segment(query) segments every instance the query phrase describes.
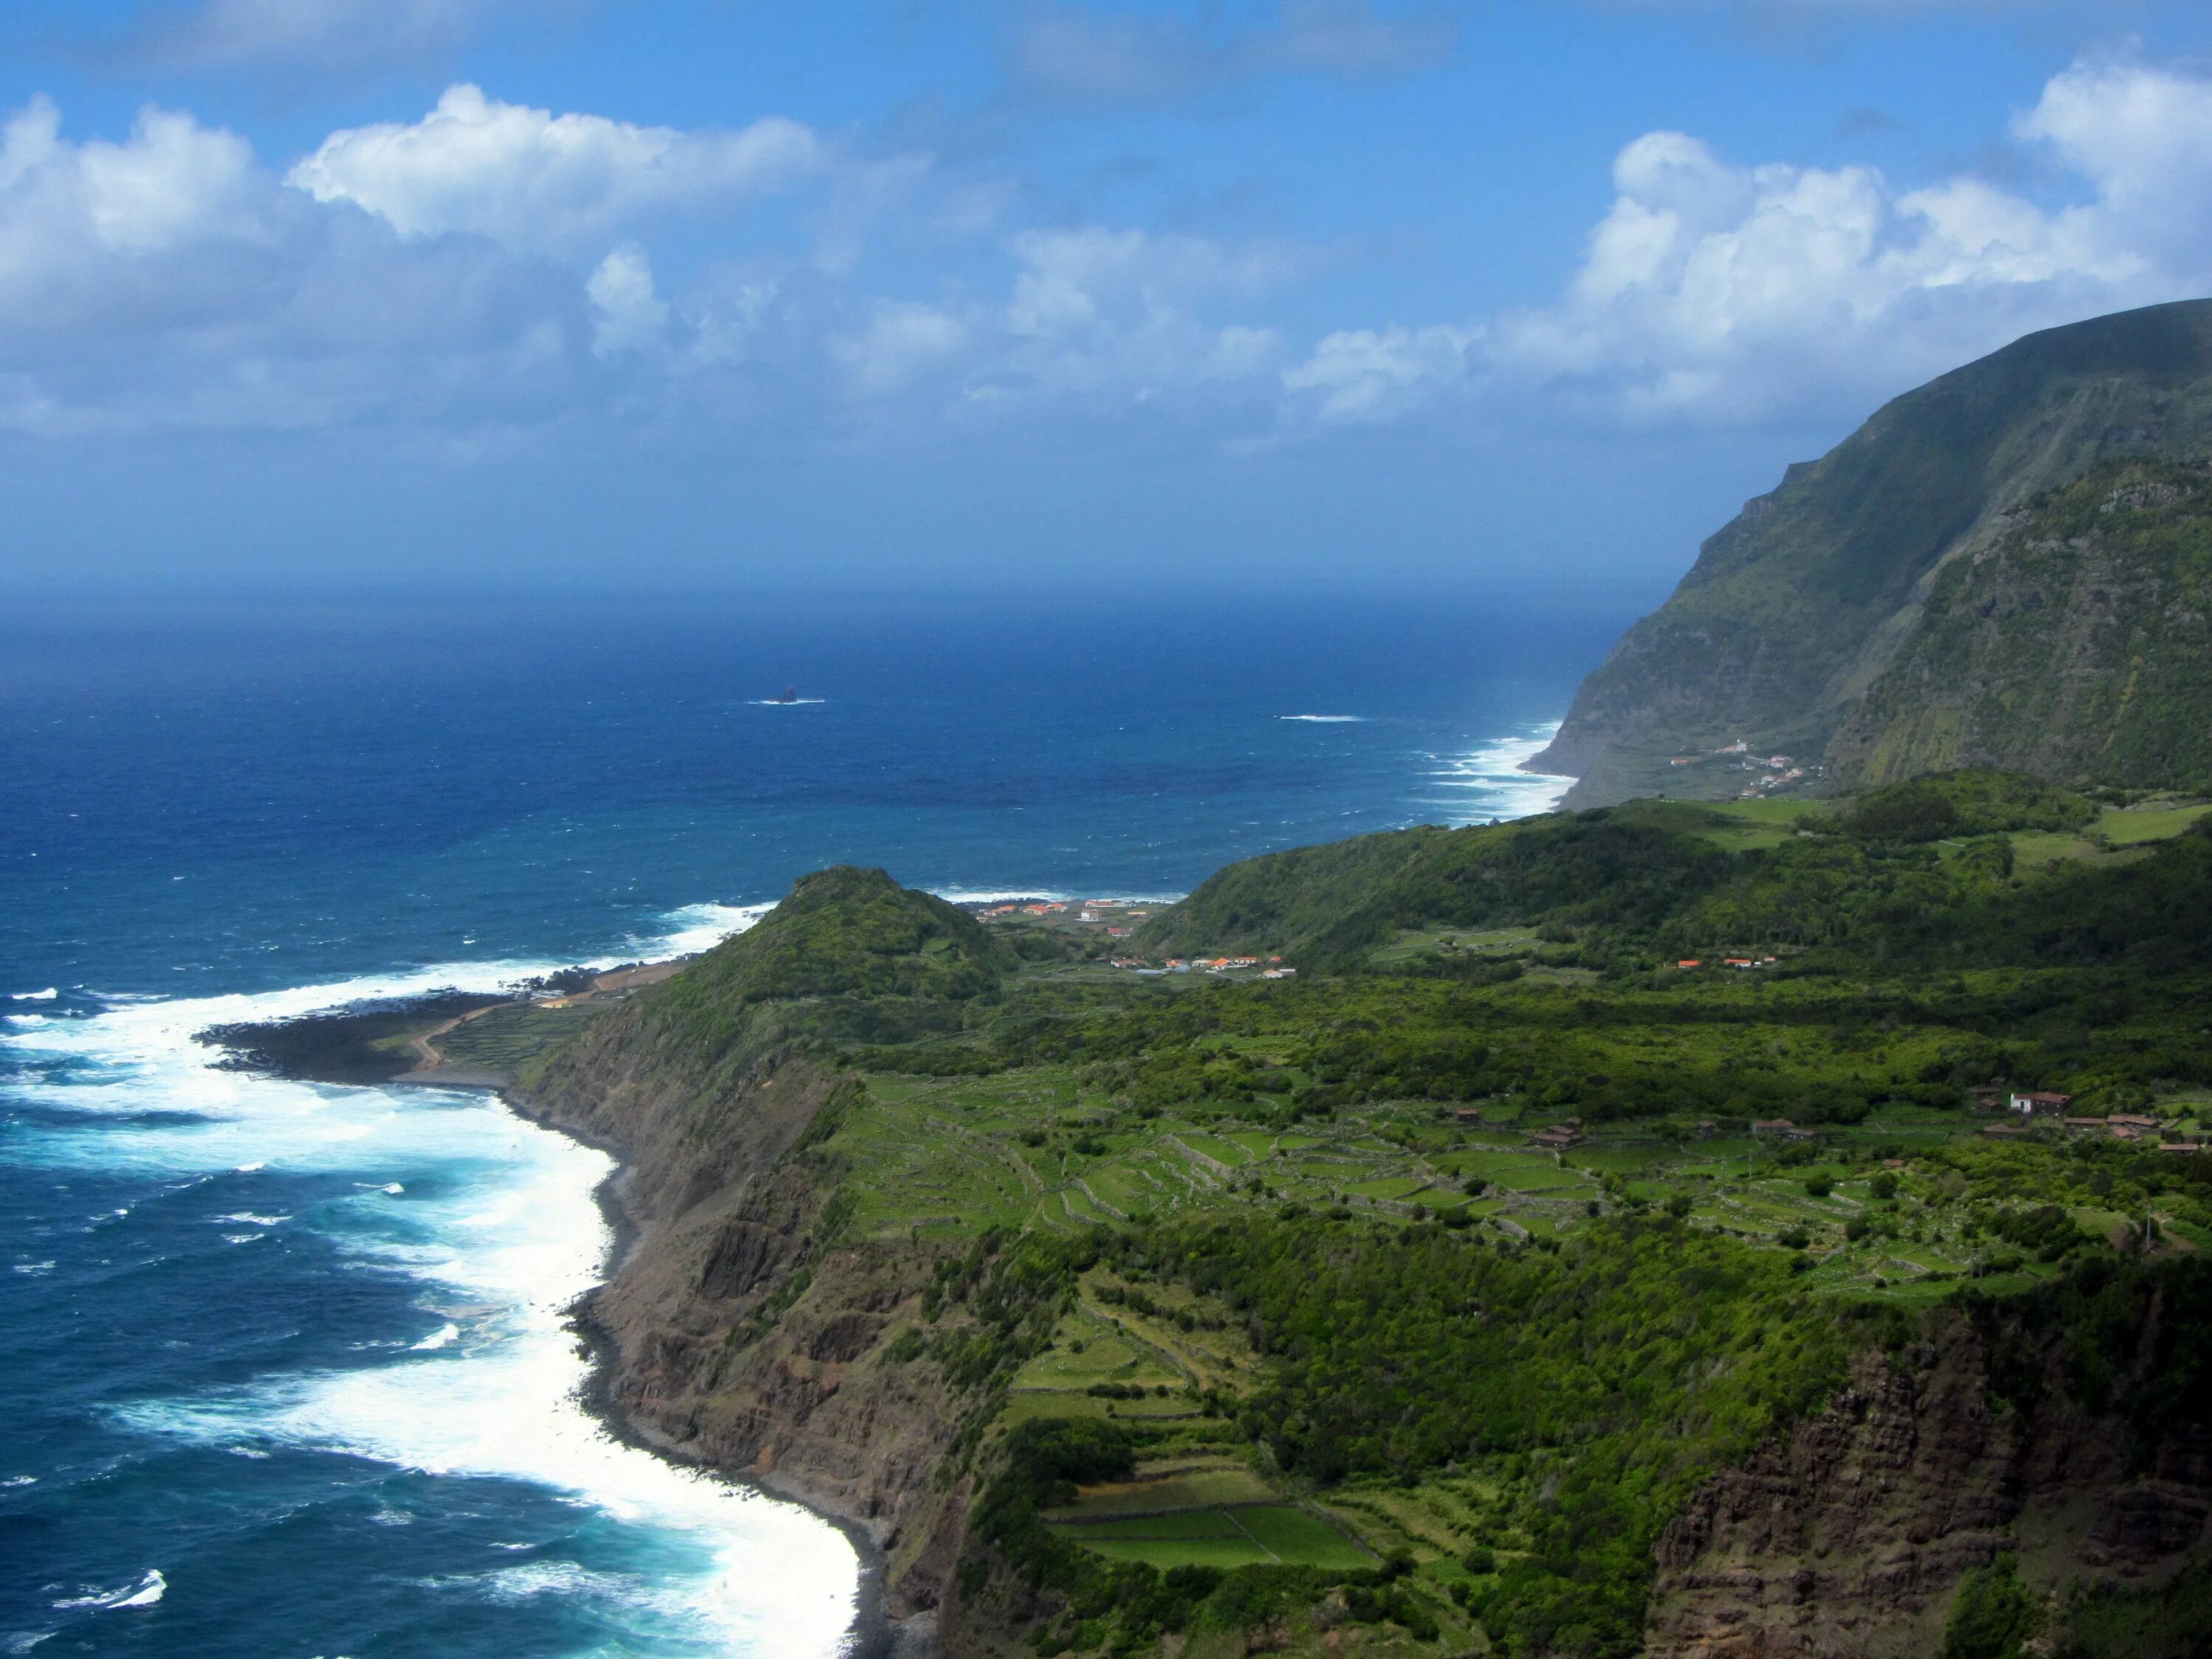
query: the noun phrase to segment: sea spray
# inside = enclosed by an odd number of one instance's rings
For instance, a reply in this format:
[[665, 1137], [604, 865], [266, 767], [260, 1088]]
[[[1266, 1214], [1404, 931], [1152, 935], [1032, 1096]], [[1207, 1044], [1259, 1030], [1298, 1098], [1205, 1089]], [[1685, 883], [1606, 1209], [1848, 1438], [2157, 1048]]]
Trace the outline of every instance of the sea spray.
[[[253, 995], [118, 1004], [81, 1018], [9, 1021], [0, 1050], [18, 1069], [10, 1092], [40, 1110], [42, 1131], [16, 1157], [63, 1172], [140, 1182], [147, 1206], [173, 1222], [179, 1203], [204, 1202], [200, 1220], [231, 1243], [302, 1238], [345, 1267], [414, 1285], [410, 1326], [295, 1369], [265, 1368], [245, 1380], [110, 1401], [107, 1422], [155, 1458], [163, 1444], [281, 1462], [304, 1453], [369, 1461], [419, 1484], [517, 1482], [570, 1506], [573, 1538], [520, 1566], [423, 1577], [415, 1590], [457, 1610], [487, 1602], [582, 1611], [626, 1653], [804, 1656], [836, 1652], [853, 1619], [858, 1564], [844, 1535], [795, 1507], [672, 1464], [611, 1438], [580, 1405], [586, 1370], [566, 1311], [602, 1273], [611, 1239], [593, 1194], [613, 1167], [606, 1155], [521, 1120], [485, 1094], [407, 1086], [321, 1087], [228, 1068], [195, 1035], [212, 1024], [261, 1020], [442, 988], [495, 989], [556, 965], [510, 960], [457, 964]], [[52, 1626], [7, 1633], [24, 1641], [125, 1608], [161, 1618], [211, 1587], [167, 1565], [55, 1601]], [[700, 907], [653, 944], [704, 947], [750, 920], [735, 908]], [[317, 1201], [239, 1205], [231, 1184], [322, 1182]], [[385, 1528], [415, 1517], [388, 1504], [360, 1518]], [[129, 1230], [133, 1205], [105, 1212], [106, 1225]], [[161, 1610], [165, 1571], [181, 1589]], [[358, 1635], [333, 1630], [299, 1638], [318, 1642]], [[277, 1255], [262, 1273], [282, 1273], [293, 1258]]]

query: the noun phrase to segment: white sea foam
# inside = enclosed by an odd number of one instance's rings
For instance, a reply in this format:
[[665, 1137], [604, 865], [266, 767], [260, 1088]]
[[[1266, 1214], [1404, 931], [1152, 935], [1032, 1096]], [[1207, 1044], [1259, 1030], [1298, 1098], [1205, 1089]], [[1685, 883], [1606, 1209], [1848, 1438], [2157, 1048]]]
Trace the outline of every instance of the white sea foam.
[[18, 1002], [54, 1001], [58, 996], [58, 988], [51, 987], [37, 991], [14, 994], [9, 1000]]
[[37, 1483], [37, 1477], [29, 1475], [19, 1475], [0, 1480], [0, 1487], [13, 1488], [30, 1486]]
[[1042, 888], [1031, 887], [1005, 890], [980, 890], [953, 888], [927, 890], [935, 896], [953, 904], [993, 904], [1026, 901], [1052, 902], [1072, 902], [1070, 894]]
[[448, 1346], [459, 1340], [460, 1334], [458, 1325], [448, 1322], [434, 1334], [410, 1346], [413, 1351], [424, 1352], [435, 1351]]
[[1434, 787], [1455, 792], [1430, 803], [1447, 808], [1450, 822], [1464, 823], [1528, 817], [1553, 811], [1576, 780], [1565, 775], [1524, 772], [1519, 767], [1543, 750], [1559, 729], [1557, 721], [1498, 738], [1461, 756], [1437, 756], [1437, 768], [1428, 775]]
[[1364, 723], [1364, 717], [1347, 714], [1296, 714], [1275, 716], [1279, 720], [1287, 721], [1328, 724], [1348, 723]]
[[635, 957], [653, 960], [696, 954], [748, 929], [775, 907], [773, 902], [744, 905], [701, 903], [680, 908], [662, 918], [669, 930], [658, 935], [638, 937]]
[[[227, 1393], [136, 1403], [123, 1413], [144, 1430], [227, 1449], [241, 1440], [348, 1451], [409, 1469], [516, 1478], [567, 1495], [653, 1540], [654, 1618], [679, 1620], [713, 1650], [775, 1659], [836, 1652], [854, 1613], [858, 1564], [844, 1535], [792, 1505], [730, 1486], [611, 1440], [579, 1404], [586, 1371], [563, 1313], [599, 1276], [611, 1239], [592, 1195], [612, 1166], [606, 1155], [527, 1123], [483, 1094], [422, 1088], [318, 1086], [228, 1069], [192, 1034], [214, 1024], [263, 1020], [444, 988], [493, 990], [554, 965], [497, 960], [267, 993], [165, 1002], [112, 1002], [95, 1017], [0, 1032], [0, 1048], [52, 1062], [13, 1087], [78, 1119], [24, 1143], [18, 1152], [57, 1166], [169, 1176], [227, 1176], [246, 1165], [354, 1179], [366, 1189], [315, 1218], [332, 1243], [366, 1268], [410, 1274], [443, 1299], [470, 1306], [470, 1339], [351, 1371], [270, 1376]], [[150, 1578], [111, 1604], [155, 1591]]]
[[160, 1601], [167, 1589], [166, 1581], [159, 1570], [150, 1570], [134, 1584], [107, 1591], [95, 1591], [76, 1597], [56, 1601], [52, 1605], [56, 1610], [115, 1609], [149, 1607]]
[[826, 702], [826, 699], [817, 697], [798, 697], [787, 699], [769, 699], [752, 700], [751, 706], [781, 708], [807, 706], [817, 706]]

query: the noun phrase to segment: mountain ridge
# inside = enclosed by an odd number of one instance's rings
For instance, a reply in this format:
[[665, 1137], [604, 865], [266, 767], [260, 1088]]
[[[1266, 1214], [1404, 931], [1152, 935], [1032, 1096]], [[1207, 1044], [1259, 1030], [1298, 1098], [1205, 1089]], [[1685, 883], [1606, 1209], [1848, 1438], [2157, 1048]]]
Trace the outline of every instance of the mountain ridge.
[[2101, 468], [2143, 459], [2171, 462], [2212, 453], [2212, 301], [2191, 301], [2130, 312], [2031, 335], [1893, 400], [1820, 460], [1790, 466], [1782, 483], [1710, 538], [1667, 603], [1632, 627], [1580, 689], [1557, 737], [1526, 769], [1577, 776], [1568, 805], [1588, 807], [1658, 792], [1717, 797], [1744, 781], [1726, 767], [1680, 767], [1676, 757], [1707, 757], [1741, 740], [1757, 753], [1785, 752], [1814, 767], [1850, 766], [1856, 750], [1832, 758], [1829, 743], [1916, 637], [1946, 570], [2002, 537], [2021, 507]]

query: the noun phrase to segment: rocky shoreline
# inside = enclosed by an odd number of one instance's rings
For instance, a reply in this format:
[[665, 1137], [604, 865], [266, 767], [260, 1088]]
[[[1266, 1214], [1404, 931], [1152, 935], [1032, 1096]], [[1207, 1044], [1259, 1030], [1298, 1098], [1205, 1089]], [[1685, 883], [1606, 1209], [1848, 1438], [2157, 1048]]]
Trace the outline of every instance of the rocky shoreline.
[[[617, 1160], [592, 1195], [610, 1229], [611, 1243], [597, 1285], [569, 1307], [568, 1317], [591, 1363], [579, 1404], [617, 1442], [795, 1505], [837, 1529], [850, 1541], [860, 1564], [854, 1617], [842, 1651], [848, 1659], [926, 1659], [936, 1650], [934, 1609], [898, 1607], [890, 1588], [892, 1565], [880, 1530], [832, 1486], [807, 1479], [805, 1463], [732, 1463], [712, 1455], [702, 1443], [671, 1432], [640, 1404], [653, 1396], [639, 1343], [624, 1341], [621, 1323], [601, 1305], [655, 1242], [653, 1219], [639, 1214], [632, 1196], [639, 1174], [635, 1151], [623, 1139], [548, 1107], [507, 1076], [445, 1063], [422, 1065], [418, 1056], [426, 1032], [439, 1033], [477, 1015], [532, 1006], [527, 999], [434, 992], [426, 995], [312, 1015], [277, 1024], [216, 1027], [200, 1034], [201, 1041], [231, 1051], [226, 1064], [265, 1071], [295, 1080], [361, 1086], [389, 1084], [483, 1091], [524, 1121], [554, 1131]], [[640, 964], [566, 988], [590, 996], [602, 977], [621, 977], [610, 1002], [671, 972], [679, 963]]]

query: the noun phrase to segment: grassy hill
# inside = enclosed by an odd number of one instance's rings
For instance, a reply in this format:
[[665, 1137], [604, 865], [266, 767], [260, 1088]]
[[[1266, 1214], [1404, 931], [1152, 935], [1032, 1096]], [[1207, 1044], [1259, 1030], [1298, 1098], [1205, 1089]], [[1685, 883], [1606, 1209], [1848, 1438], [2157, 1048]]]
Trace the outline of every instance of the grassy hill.
[[[2145, 785], [2179, 781], [2167, 705], [2197, 698], [2202, 682], [2192, 623], [2159, 607], [2193, 568], [2156, 517], [2195, 513], [2197, 498], [2144, 500], [2122, 533], [2106, 533], [2087, 551], [2009, 516], [2033, 499], [2130, 459], [2189, 462], [2212, 452], [2212, 301], [2191, 301], [2125, 313], [2033, 335], [1893, 401], [1821, 460], [1791, 467], [1780, 486], [1711, 538], [1668, 604], [1632, 627], [1584, 684], [1540, 765], [1578, 775], [1575, 805], [1658, 793], [1732, 794], [1743, 779], [1724, 767], [1673, 768], [1671, 759], [1747, 741], [1754, 751], [1817, 760], [1878, 681], [1882, 701], [1854, 726], [1838, 758], [1873, 778], [1978, 762]], [[2078, 679], [2089, 662], [2130, 670], [2136, 696], [2031, 695], [2025, 662], [2063, 637], [2070, 644], [2046, 657], [2056, 678]], [[1972, 672], [1942, 668], [2019, 653], [2014, 703], [1966, 707]], [[2134, 476], [2107, 471], [2088, 491], [2039, 509], [2078, 519]], [[2057, 610], [2102, 590], [2112, 609], [2055, 627]], [[2011, 549], [2000, 571], [1980, 571], [1974, 555], [1996, 541]], [[2124, 641], [2132, 631], [2154, 644], [2142, 664], [2131, 664]], [[1948, 686], [1940, 714], [1923, 712], [1918, 697]]]
[[[1379, 836], [1245, 861], [1093, 957], [1014, 919], [988, 924], [871, 870], [811, 876], [753, 930], [599, 1013], [548, 1060], [531, 1098], [630, 1153], [623, 1191], [644, 1232], [591, 1312], [623, 1348], [612, 1395], [639, 1424], [714, 1465], [782, 1479], [883, 1533], [895, 1604], [934, 1609], [947, 1655], [1234, 1656], [1691, 1655], [1707, 1626], [1780, 1652], [1807, 1620], [1917, 1653], [1996, 1615], [2082, 1659], [2186, 1659], [2212, 1636], [2201, 1455], [2212, 1428], [2212, 1157], [2160, 1144], [2212, 1132], [2212, 836], [2202, 799], [2085, 795], [2020, 773], [1958, 770], [1818, 801], [1637, 802], [1504, 825]], [[1993, 1135], [1972, 1090], [1993, 1079], [2069, 1093], [2075, 1116], [2142, 1115], [2142, 1139], [2082, 1124]], [[1239, 949], [1297, 962], [1294, 979], [1130, 973], [1104, 954], [1220, 956]], [[1786, 1510], [1791, 1524], [1745, 1542], [1746, 1519]]]

